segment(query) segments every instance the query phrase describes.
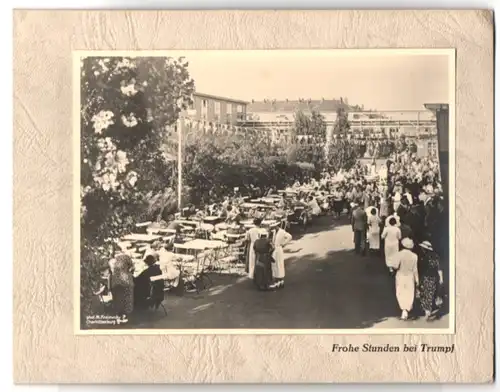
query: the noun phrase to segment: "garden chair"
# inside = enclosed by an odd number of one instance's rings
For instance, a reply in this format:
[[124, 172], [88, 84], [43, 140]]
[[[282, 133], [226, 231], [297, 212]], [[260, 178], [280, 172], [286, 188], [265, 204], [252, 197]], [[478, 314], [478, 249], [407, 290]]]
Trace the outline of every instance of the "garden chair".
[[167, 311], [163, 303], [165, 299], [165, 281], [164, 276], [160, 275], [158, 276], [151, 277], [150, 289], [150, 293], [148, 299], [147, 297], [148, 308], [155, 310], [161, 307], [163, 310], [166, 316], [168, 315]]

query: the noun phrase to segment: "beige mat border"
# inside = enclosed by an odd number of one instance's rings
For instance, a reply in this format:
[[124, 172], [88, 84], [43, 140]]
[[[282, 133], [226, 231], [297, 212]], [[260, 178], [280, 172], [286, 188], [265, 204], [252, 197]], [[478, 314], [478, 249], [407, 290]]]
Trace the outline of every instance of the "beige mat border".
[[[14, 82], [14, 158], [15, 162], [14, 191], [14, 368], [16, 382], [80, 383], [99, 382], [360, 382], [390, 381], [399, 382], [484, 382], [492, 380], [493, 367], [493, 18], [489, 11], [111, 11], [15, 11]], [[72, 50], [249, 49], [303, 49], [307, 48], [455, 48], [457, 52], [456, 141], [456, 335], [296, 335], [86, 336], [75, 336], [73, 332], [72, 275], [72, 138]], [[455, 344], [454, 354], [370, 353], [331, 354], [333, 342], [347, 344]]]

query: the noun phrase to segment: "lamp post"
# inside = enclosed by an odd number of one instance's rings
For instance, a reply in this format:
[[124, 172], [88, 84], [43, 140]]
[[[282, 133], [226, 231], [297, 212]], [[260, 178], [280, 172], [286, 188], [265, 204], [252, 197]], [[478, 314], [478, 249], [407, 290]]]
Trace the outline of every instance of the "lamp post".
[[178, 155], [177, 159], [178, 183], [178, 209], [180, 213], [182, 206], [182, 136], [184, 125], [184, 118], [180, 117], [178, 121], [177, 133], [178, 135]]
[[186, 115], [180, 115], [177, 124], [178, 148], [177, 166], [178, 174], [178, 180], [177, 178], [178, 186], [178, 209], [180, 213], [182, 206], [182, 183], [183, 179], [182, 174], [182, 163], [183, 155], [182, 157], [183, 145], [183, 134], [185, 130], [186, 126], [186, 118], [192, 117], [196, 115], [196, 110], [187, 109]]

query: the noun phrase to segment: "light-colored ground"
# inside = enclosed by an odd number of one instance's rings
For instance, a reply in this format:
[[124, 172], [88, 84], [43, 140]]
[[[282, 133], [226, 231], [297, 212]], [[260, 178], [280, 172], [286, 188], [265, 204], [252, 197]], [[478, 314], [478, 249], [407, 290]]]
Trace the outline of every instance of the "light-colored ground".
[[183, 297], [169, 296], [166, 303], [169, 314], [166, 318], [159, 311], [140, 324], [140, 328], [163, 328], [167, 329], [202, 328], [212, 329], [225, 328], [290, 329], [314, 329], [415, 328], [447, 328], [449, 320], [447, 315], [434, 322], [427, 322], [422, 319], [399, 321], [399, 309], [395, 298], [393, 278], [387, 273], [383, 259], [373, 256], [363, 257], [352, 253], [352, 232], [344, 217], [340, 222], [327, 217], [321, 219], [304, 234], [294, 236], [294, 240], [286, 249], [286, 288], [275, 292], [258, 292], [246, 277], [219, 275], [213, 276], [214, 286], [200, 294], [187, 294]]

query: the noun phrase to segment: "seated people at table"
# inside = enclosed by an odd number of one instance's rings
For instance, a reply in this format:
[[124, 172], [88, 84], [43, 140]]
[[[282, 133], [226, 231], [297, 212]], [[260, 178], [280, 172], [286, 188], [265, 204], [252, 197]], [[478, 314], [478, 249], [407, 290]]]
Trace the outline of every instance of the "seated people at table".
[[235, 217], [235, 219], [228, 225], [227, 230], [228, 234], [240, 234], [245, 233], [245, 229], [241, 223], [241, 216], [239, 215]]
[[145, 257], [144, 261], [147, 266], [145, 270], [134, 279], [134, 307], [139, 310], [143, 310], [148, 308], [150, 304], [149, 304], [148, 300], [150, 296], [151, 284], [151, 277], [162, 275], [161, 269], [157, 262], [157, 257], [153, 254], [149, 254]]
[[227, 211], [226, 216], [226, 223], [230, 223], [235, 220], [236, 217], [238, 216], [239, 212], [231, 203], [227, 208], [226, 211]]
[[186, 219], [189, 219], [196, 214], [196, 209], [194, 205], [192, 204], [186, 208], [182, 210], [181, 216]]
[[130, 315], [134, 309], [134, 283], [132, 270], [133, 264], [131, 257], [125, 254], [118, 254], [115, 259], [111, 260], [109, 264], [111, 272], [110, 283], [110, 288], [113, 299], [113, 310], [118, 315]]
[[308, 207], [312, 216], [319, 216], [321, 213], [321, 209], [315, 197], [311, 196], [309, 196], [308, 199]]
[[259, 238], [256, 239], [253, 247], [255, 254], [254, 282], [258, 289], [264, 291], [269, 289], [273, 283], [273, 265], [275, 261], [272, 256], [273, 250], [274, 250], [269, 231], [264, 229], [259, 229], [258, 234]]
[[196, 212], [193, 218], [197, 220], [203, 220], [205, 218], [206, 214], [205, 210], [204, 208], [197, 211]]
[[250, 279], [253, 279], [254, 275], [255, 261], [255, 257], [254, 245], [255, 241], [259, 238], [260, 234], [260, 230], [262, 223], [262, 218], [256, 218], [253, 223], [255, 227], [254, 227], [247, 231], [245, 240], [246, 240], [247, 247], [246, 270]]
[[166, 280], [170, 281], [173, 287], [177, 287], [179, 283], [180, 272], [178, 267], [174, 263], [175, 258], [176, 260], [177, 255], [173, 252], [174, 248], [173, 244], [167, 244], [164, 248], [160, 248], [157, 252], [158, 258], [158, 263]]
[[173, 241], [174, 244], [180, 244], [184, 243], [184, 239], [182, 235], [181, 225], [176, 228], [176, 232]]
[[173, 219], [173, 217], [170, 217], [170, 220], [167, 226], [167, 230], [174, 230], [176, 231], [181, 228], [181, 224]]
[[230, 199], [227, 195], [226, 197], [225, 195], [224, 200], [222, 203], [222, 209], [227, 209], [228, 205], [229, 207], [230, 201]]
[[226, 220], [228, 215], [227, 206], [226, 208], [222, 207], [223, 208], [218, 209], [217, 216], [222, 220]]
[[277, 194], [276, 188], [275, 187], [271, 187], [266, 194], [266, 196], [271, 196]]

